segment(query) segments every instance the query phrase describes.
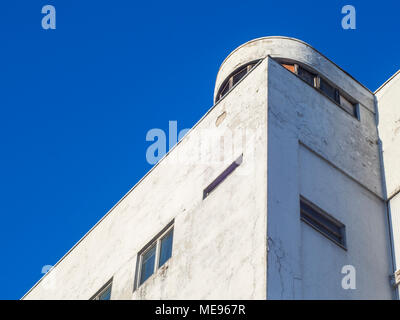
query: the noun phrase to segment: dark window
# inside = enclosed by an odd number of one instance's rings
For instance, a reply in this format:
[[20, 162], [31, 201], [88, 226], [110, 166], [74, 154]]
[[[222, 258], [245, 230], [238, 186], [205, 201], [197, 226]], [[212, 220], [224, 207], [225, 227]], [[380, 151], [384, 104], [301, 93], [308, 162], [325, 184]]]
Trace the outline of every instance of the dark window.
[[156, 245], [153, 245], [146, 253], [142, 255], [141, 264], [140, 284], [141, 284], [151, 276], [154, 272], [156, 249]]
[[345, 226], [341, 223], [307, 200], [301, 197], [300, 202], [300, 214], [301, 220], [309, 225], [331, 240], [333, 241], [345, 249]]
[[203, 190], [203, 199], [204, 199], [221, 183], [241, 164], [243, 159], [243, 155], [242, 155], [236, 160], [226, 169], [208, 186]]
[[171, 257], [172, 253], [173, 233], [173, 229], [166, 234], [161, 240], [160, 256], [159, 261], [159, 267], [160, 267]]
[[111, 298], [112, 280], [110, 280], [90, 299], [93, 300], [110, 300]]
[[337, 89], [332, 86], [326, 81], [324, 79], [320, 78], [320, 90], [326, 95], [333, 100], [339, 103], [340, 103], [339, 93]]
[[237, 83], [246, 75], [248, 71], [247, 72], [247, 68], [243, 68], [242, 70], [238, 72], [234, 75], [233, 74], [232, 86], [233, 86]]
[[223, 83], [220, 88], [216, 97], [216, 102], [220, 100], [228, 91], [246, 75], [256, 64], [256, 61], [251, 63], [243, 66], [239, 68], [232, 73], [228, 77]]
[[230, 80], [228, 80], [222, 88], [221, 92], [219, 94], [219, 98], [221, 98], [229, 91], [231, 87], [230, 84]]
[[298, 76], [308, 83], [312, 86], [315, 86], [315, 79], [316, 75], [299, 66], [298, 69]]

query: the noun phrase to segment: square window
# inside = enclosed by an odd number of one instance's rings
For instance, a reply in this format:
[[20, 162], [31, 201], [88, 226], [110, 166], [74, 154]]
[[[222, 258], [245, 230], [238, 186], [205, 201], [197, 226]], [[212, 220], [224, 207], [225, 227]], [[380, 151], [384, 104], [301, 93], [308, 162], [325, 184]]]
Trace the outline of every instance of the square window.
[[166, 227], [143, 248], [138, 254], [135, 282], [134, 286], [135, 290], [140, 286], [158, 270], [158, 268], [165, 264], [172, 256], [173, 242], [173, 229], [174, 231], [173, 221]]

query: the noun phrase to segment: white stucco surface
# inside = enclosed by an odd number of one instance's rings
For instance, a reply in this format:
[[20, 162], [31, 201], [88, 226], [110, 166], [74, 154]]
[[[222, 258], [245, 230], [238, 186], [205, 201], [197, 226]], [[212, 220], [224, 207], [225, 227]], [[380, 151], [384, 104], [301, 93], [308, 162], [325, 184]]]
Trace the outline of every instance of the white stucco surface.
[[379, 133], [382, 143], [385, 177], [387, 188], [387, 192], [388, 198], [400, 191], [400, 170], [399, 166], [400, 152], [400, 73], [399, 73], [376, 93], [377, 105], [379, 113], [378, 124]]
[[[390, 246], [388, 240], [388, 229], [381, 185], [378, 139], [374, 114], [368, 110], [363, 110], [359, 121], [342, 110], [335, 104], [285, 69], [273, 60], [269, 58], [268, 81], [268, 211], [267, 215], [268, 233], [268, 272], [267, 281], [268, 299], [349, 299], [392, 299], [392, 294], [388, 277], [390, 273]], [[300, 221], [299, 197], [301, 194], [334, 216], [346, 225], [346, 235], [348, 239], [348, 250], [346, 251]], [[358, 271], [358, 290], [345, 291], [341, 286], [341, 267], [351, 263]], [[372, 261], [380, 261], [379, 265]]]

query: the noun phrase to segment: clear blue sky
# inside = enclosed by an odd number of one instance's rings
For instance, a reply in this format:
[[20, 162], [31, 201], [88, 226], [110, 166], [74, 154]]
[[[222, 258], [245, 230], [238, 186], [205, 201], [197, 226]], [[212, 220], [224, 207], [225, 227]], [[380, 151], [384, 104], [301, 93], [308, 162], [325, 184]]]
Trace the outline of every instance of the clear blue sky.
[[[55, 264], [151, 167], [146, 161], [145, 152], [150, 143], [144, 139], [150, 128], [168, 128], [168, 121], [177, 120], [179, 129], [190, 127], [211, 107], [214, 82], [220, 63], [237, 46], [254, 38], [272, 35], [290, 36], [304, 40], [322, 52], [373, 91], [400, 68], [399, 1], [250, 1], [131, 1], [25, 0], [21, 1], [3, 1], [0, 10], [0, 138], [1, 146], [0, 169], [0, 204], [1, 282], [0, 299], [18, 299], [40, 278], [42, 265]], [[355, 5], [357, 12], [357, 30], [341, 29], [341, 7], [347, 4]], [[42, 30], [41, 25], [41, 7], [47, 4], [53, 4], [57, 11], [56, 30]]]

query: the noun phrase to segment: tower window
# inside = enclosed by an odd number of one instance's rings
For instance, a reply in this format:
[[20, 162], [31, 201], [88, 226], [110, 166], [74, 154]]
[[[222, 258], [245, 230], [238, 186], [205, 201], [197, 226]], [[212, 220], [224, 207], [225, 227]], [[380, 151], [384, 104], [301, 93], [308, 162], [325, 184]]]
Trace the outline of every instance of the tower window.
[[309, 85], [314, 86], [315, 86], [315, 81], [316, 75], [299, 66], [297, 68], [297, 72], [298, 76], [308, 83]]
[[237, 69], [232, 73], [228, 76], [228, 78], [224, 81], [220, 87], [220, 88], [216, 97], [216, 102], [218, 101], [231, 89], [248, 73], [252, 70], [252, 68], [256, 65], [258, 61], [256, 61], [245, 65]]
[[339, 89], [329, 83], [329, 82], [319, 75], [310, 71], [295, 63], [280, 62], [281, 65], [286, 69], [297, 75], [297, 76], [310, 85], [315, 88], [333, 101], [338, 105], [345, 111], [350, 114], [354, 117], [359, 118], [357, 108], [357, 103], [351, 101], [351, 98], [344, 98], [348, 96]]
[[300, 199], [300, 216], [301, 220], [343, 248], [346, 249], [345, 236], [345, 226], [334, 218], [304, 198], [302, 196]]
[[138, 264], [136, 277], [137, 281], [135, 288], [141, 285], [157, 271], [157, 269], [164, 265], [172, 256], [173, 236], [173, 223], [171, 223], [162, 231], [147, 245], [142, 249], [138, 255]]
[[321, 78], [319, 78], [319, 89], [326, 95], [333, 100], [338, 103], [340, 103], [339, 92], [339, 91], [328, 83], [328, 82]]

